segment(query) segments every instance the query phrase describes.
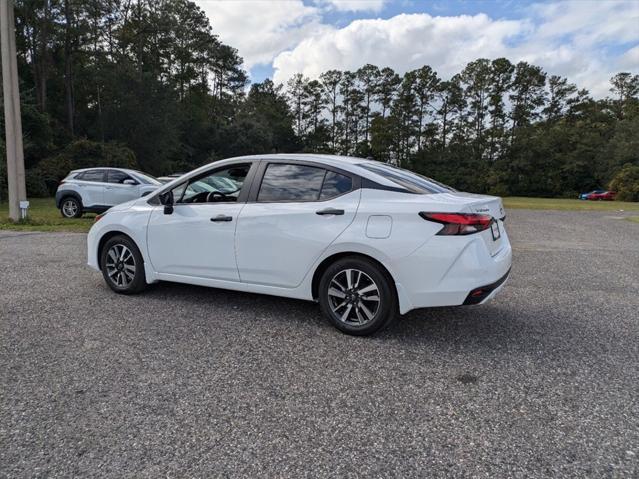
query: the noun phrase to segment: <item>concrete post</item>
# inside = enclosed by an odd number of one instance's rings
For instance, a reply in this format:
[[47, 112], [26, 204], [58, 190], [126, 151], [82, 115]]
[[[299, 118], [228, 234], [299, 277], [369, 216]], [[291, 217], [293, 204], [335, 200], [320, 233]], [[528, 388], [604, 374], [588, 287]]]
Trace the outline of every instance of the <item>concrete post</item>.
[[26, 201], [26, 190], [23, 145], [21, 119], [15, 36], [14, 7], [13, 0], [0, 0], [0, 42], [2, 61], [3, 91], [3, 97], [5, 117], [5, 137], [7, 161], [7, 172], [9, 203], [9, 217], [16, 221], [20, 218], [20, 201]]

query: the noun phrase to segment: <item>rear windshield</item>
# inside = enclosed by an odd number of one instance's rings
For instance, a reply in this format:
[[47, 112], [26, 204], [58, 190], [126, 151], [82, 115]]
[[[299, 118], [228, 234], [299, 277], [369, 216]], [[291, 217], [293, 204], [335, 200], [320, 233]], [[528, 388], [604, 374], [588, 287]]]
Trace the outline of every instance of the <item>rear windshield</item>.
[[416, 173], [384, 163], [375, 164], [369, 163], [362, 163], [357, 165], [401, 186], [414, 193], [428, 194], [454, 192], [458, 190], [432, 179]]

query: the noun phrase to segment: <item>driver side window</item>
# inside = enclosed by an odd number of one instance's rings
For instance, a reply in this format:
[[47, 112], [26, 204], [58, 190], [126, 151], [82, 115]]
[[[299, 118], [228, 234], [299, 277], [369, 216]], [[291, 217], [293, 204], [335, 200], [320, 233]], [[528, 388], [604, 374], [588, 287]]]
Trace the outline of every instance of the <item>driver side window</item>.
[[219, 169], [191, 179], [188, 183], [183, 183], [172, 190], [173, 197], [176, 204], [183, 203], [205, 203], [228, 202], [236, 202], [242, 189], [245, 180], [248, 174], [251, 164], [244, 165], [235, 165], [223, 169]]

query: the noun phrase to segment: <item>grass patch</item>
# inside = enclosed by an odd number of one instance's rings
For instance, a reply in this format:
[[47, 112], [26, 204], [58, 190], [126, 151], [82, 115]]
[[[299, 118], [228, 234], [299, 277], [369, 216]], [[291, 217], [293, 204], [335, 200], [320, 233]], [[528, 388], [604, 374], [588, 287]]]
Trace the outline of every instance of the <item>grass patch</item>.
[[626, 217], [625, 219], [632, 222], [639, 223], [639, 216], [633, 216], [629, 217]]
[[506, 197], [503, 200], [505, 208], [518, 209], [555, 210], [586, 211], [617, 211], [621, 210], [628, 211], [639, 211], [639, 202], [605, 201], [592, 201], [573, 199], [536, 198], [530, 197]]
[[52, 231], [63, 232], [88, 232], [94, 221], [95, 214], [88, 213], [77, 219], [71, 219], [63, 218], [60, 212], [55, 206], [55, 200], [52, 198], [36, 198], [30, 199], [29, 218], [25, 221], [13, 222], [8, 217], [8, 202], [0, 203], [0, 230], [35, 231], [44, 231], [48, 232]]

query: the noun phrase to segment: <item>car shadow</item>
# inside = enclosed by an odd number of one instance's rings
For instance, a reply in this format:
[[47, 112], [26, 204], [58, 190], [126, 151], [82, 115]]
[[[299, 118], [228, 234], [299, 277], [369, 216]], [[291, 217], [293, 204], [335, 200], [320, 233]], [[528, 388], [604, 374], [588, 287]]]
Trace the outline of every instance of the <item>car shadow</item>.
[[[539, 348], [539, 341], [544, 341], [543, 328], [534, 320], [536, 313], [529, 309], [524, 311], [504, 301], [495, 301], [485, 305], [429, 308], [416, 310], [399, 317], [397, 321], [384, 330], [365, 340], [399, 342], [405, 345], [450, 345], [491, 348], [502, 351], [505, 346], [516, 344], [518, 348]], [[161, 282], [152, 286], [145, 295], [180, 305], [205, 304], [210, 307], [231, 308], [240, 314], [255, 317], [256, 313], [272, 321], [287, 322], [295, 321], [299, 325], [307, 322], [310, 328], [320, 328], [323, 333], [342, 335], [322, 316], [317, 304], [312, 302], [259, 294], [166, 282]]]

